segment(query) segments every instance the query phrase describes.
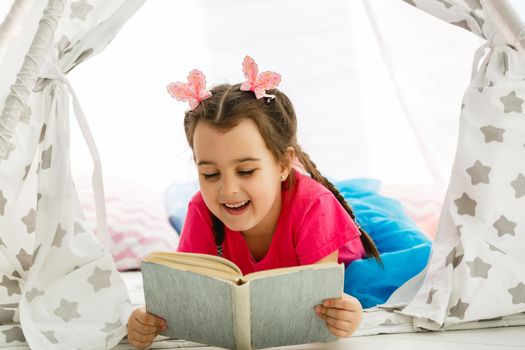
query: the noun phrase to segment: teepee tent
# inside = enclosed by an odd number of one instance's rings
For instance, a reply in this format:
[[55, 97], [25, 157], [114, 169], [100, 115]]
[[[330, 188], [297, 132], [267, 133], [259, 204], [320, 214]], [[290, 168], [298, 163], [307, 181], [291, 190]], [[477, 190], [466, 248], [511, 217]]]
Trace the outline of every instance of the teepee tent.
[[[25, 342], [33, 348], [111, 348], [123, 337], [130, 308], [126, 290], [111, 260], [107, 238], [100, 161], [86, 118], [68, 76], [74, 75], [73, 68], [105, 49], [124, 24], [143, 4], [144, 0], [49, 0], [23, 1], [17, 0], [0, 28], [0, 234], [0, 344], [11, 345]], [[383, 332], [525, 324], [525, 215], [525, 163], [520, 160], [524, 157], [525, 121], [523, 114], [525, 60], [520, 36], [523, 25], [507, 1], [449, 0], [412, 0], [407, 3], [476, 35], [456, 32], [459, 39], [478, 46], [472, 66], [472, 81], [454, 113], [436, 103], [434, 109], [425, 108], [426, 97], [446, 98], [447, 92], [464, 87], [442, 85], [440, 90], [425, 93], [425, 87], [407, 90], [416, 77], [426, 80], [423, 71], [406, 71], [407, 59], [418, 61], [411, 49], [400, 56], [398, 40], [379, 18], [385, 1], [350, 1], [330, 7], [334, 26], [325, 28], [337, 40], [347, 40], [339, 25], [349, 18], [342, 16], [360, 5], [378, 45], [398, 108], [415, 141], [404, 150], [416, 149], [429, 179], [442, 186], [448, 185], [432, 255], [426, 269], [399, 289], [386, 305], [365, 317], [360, 333], [377, 332], [380, 324]], [[341, 113], [342, 101], [356, 101], [355, 96], [363, 97], [376, 109], [383, 86], [378, 86], [374, 94], [366, 95], [341, 80], [353, 68], [335, 63], [316, 72], [313, 61], [323, 57], [324, 50], [312, 51], [305, 59], [313, 69], [292, 74], [292, 78], [308, 86], [305, 99], [310, 100], [311, 111], [323, 116], [306, 121], [306, 130], [315, 130], [328, 135], [325, 154], [333, 157], [334, 168], [347, 170], [347, 163], [366, 163], [375, 146], [373, 142], [363, 152], [359, 145], [367, 144], [366, 135], [352, 130], [368, 123], [366, 116], [354, 121], [356, 113]], [[173, 32], [172, 41], [189, 39], [194, 48], [197, 35], [207, 42], [210, 69], [224, 72], [236, 50], [224, 42], [262, 43], [275, 48], [275, 65], [289, 44], [284, 33], [290, 18], [269, 20], [270, 25], [226, 32], [223, 22], [232, 1], [208, 2], [200, 17], [207, 29], [191, 28], [192, 34]], [[71, 172], [70, 139], [74, 133], [70, 128], [70, 105], [94, 162], [93, 183], [97, 208], [97, 239], [88, 234]], [[460, 115], [456, 154], [448, 143], [441, 143], [439, 129], [443, 125], [428, 116], [456, 119]], [[261, 9], [260, 4], [235, 3], [239, 11], [237, 21], [241, 23]], [[290, 1], [271, 5], [303, 9], [314, 3]], [[374, 79], [376, 71], [358, 72], [360, 79]], [[337, 123], [324, 123], [332, 114], [342, 118]], [[359, 51], [361, 36], [353, 37], [354, 50]], [[447, 47], [439, 47], [436, 51], [446, 60]], [[329, 58], [340, 47], [326, 46]], [[315, 33], [311, 32], [306, 46], [315, 42]], [[359, 52], [354, 56], [366, 60], [368, 52]], [[312, 140], [308, 146], [312, 149], [323, 146]], [[423, 49], [436, 50], [430, 45], [422, 41]], [[341, 155], [352, 160], [341, 164]], [[139, 99], [130, 99], [124, 102], [129, 105]], [[268, 27], [276, 29], [270, 37]], [[211, 77], [218, 83], [223, 77]]]
[[[0, 133], [0, 247], [1, 251], [0, 326], [2, 337], [1, 345], [10, 345], [26, 341], [31, 348], [53, 348], [68, 349], [81, 347], [95, 349], [110, 348], [117, 344], [125, 334], [125, 325], [131, 309], [128, 293], [105, 244], [104, 204], [97, 153], [81, 109], [65, 74], [85, 59], [103, 49], [122, 25], [134, 12], [142, 2], [131, 1], [67, 4], [63, 1], [50, 1], [47, 5], [42, 1], [34, 4], [33, 10], [41, 14], [36, 19], [37, 26], [28, 50], [21, 55], [23, 63], [2, 105]], [[69, 109], [72, 100], [74, 112], [95, 160], [94, 185], [99, 196], [99, 242], [87, 228], [71, 175], [69, 149]], [[97, 8], [88, 19], [86, 10]], [[14, 20], [1, 29], [9, 31]], [[21, 22], [32, 18], [31, 11]], [[2, 85], [8, 82], [2, 77]]]

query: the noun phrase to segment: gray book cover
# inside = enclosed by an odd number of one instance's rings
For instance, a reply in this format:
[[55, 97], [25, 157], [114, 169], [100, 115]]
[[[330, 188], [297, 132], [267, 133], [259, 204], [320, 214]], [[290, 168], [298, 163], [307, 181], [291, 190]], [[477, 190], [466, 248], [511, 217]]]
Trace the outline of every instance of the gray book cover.
[[188, 272], [153, 263], [142, 262], [142, 272], [146, 307], [147, 311], [166, 320], [169, 328], [161, 334], [174, 338], [189, 340], [204, 344], [234, 349], [235, 344], [233, 310], [232, 283], [196, 273]]
[[253, 349], [257, 349], [285, 345], [303, 344], [315, 342], [326, 342], [338, 340], [328, 329], [324, 321], [317, 316], [314, 311], [314, 306], [322, 303], [323, 299], [338, 298], [342, 296], [344, 277], [342, 268], [329, 268], [331, 269], [305, 270], [250, 281], [251, 323], [251, 343]]
[[149, 312], [167, 320], [168, 328], [162, 335], [230, 349], [259, 349], [277, 346], [334, 341], [338, 339], [329, 332], [324, 321], [315, 315], [314, 306], [329, 298], [337, 298], [342, 296], [344, 274], [343, 265], [327, 267], [312, 265], [304, 270], [299, 270], [256, 278], [247, 281], [245, 285], [240, 286], [230, 282], [193, 272], [185, 271], [155, 263], [142, 262], [142, 270], [146, 308]]

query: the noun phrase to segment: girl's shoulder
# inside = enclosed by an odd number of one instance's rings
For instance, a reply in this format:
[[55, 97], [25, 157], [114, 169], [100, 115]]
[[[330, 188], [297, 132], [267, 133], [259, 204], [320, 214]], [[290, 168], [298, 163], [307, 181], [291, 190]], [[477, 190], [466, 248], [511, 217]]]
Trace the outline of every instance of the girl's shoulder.
[[309, 208], [316, 203], [320, 201], [326, 202], [326, 200], [330, 201], [332, 196], [335, 201], [337, 200], [330, 190], [325, 187], [320, 183], [306, 175], [297, 172], [294, 173], [295, 181], [293, 188], [286, 195], [286, 201], [291, 211], [296, 211], [304, 213]]
[[205, 203], [202, 195], [200, 191], [197, 191], [193, 196], [189, 202], [188, 206], [188, 210], [196, 211], [203, 217], [207, 217], [209, 211]]
[[303, 175], [298, 171], [294, 171], [295, 182], [294, 191], [294, 198], [299, 199], [314, 200], [323, 195], [328, 194], [333, 195], [330, 190], [318, 182], [307, 175]]

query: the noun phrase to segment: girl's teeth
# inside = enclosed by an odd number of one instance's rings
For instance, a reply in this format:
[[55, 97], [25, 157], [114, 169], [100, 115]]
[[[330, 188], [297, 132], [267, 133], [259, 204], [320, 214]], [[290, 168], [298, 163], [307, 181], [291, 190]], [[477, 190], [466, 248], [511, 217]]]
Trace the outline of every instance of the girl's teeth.
[[249, 201], [245, 201], [243, 202], [242, 202], [236, 205], [231, 204], [227, 204], [225, 203], [224, 205], [229, 208], [233, 208], [233, 209], [241, 207], [247, 203]]

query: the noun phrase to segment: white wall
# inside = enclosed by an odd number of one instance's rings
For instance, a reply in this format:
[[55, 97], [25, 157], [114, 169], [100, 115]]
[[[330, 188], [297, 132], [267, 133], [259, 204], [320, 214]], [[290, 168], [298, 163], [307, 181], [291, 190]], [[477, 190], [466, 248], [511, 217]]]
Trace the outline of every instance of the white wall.
[[[245, 53], [254, 57], [262, 70], [275, 70], [284, 77], [280, 87], [294, 101], [299, 120], [299, 141], [326, 175], [338, 179], [366, 176], [379, 178], [388, 184], [432, 184], [437, 181], [430, 171], [411, 128], [417, 127], [432, 131], [431, 144], [444, 172], [448, 174], [454, 154], [461, 96], [468, 83], [473, 52], [480, 43], [472, 34], [436, 19], [400, 1], [382, 0], [369, 1], [383, 33], [391, 57], [410, 111], [423, 121], [417, 125], [410, 125], [378, 45], [377, 38], [371, 27], [362, 1], [268, 0], [264, 1], [212, 0], [157, 0], [146, 2], [103, 53], [78, 66], [70, 76], [90, 124], [102, 158], [105, 173], [125, 177], [160, 190], [175, 181], [187, 181], [194, 178], [191, 153], [186, 144], [182, 126], [183, 112], [188, 106], [171, 98], [165, 91], [165, 86], [172, 81], [185, 81], [188, 72], [196, 67], [207, 75], [209, 85], [225, 82], [236, 83], [242, 81], [241, 63]], [[91, 161], [77, 131], [72, 133], [73, 166], [77, 173], [91, 172]]]

